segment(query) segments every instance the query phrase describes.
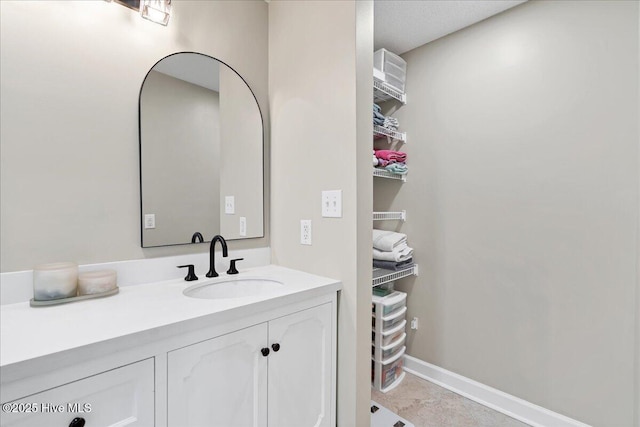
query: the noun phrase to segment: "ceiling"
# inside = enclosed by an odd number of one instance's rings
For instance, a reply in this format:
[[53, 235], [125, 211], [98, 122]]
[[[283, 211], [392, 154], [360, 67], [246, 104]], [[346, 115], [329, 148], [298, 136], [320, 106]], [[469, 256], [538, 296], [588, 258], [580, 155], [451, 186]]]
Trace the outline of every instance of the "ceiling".
[[403, 53], [504, 11], [525, 2], [527, 0], [374, 0], [374, 50], [385, 48], [397, 54]]

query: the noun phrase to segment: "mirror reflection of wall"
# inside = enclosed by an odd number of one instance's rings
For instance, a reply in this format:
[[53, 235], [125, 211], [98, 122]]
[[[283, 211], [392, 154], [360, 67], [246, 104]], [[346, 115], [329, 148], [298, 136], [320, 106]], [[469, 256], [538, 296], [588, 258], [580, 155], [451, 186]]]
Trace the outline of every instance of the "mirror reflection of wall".
[[[206, 55], [191, 53], [180, 53], [168, 57], [157, 63], [146, 77], [140, 96], [140, 126], [142, 237], [142, 247], [148, 247], [191, 243], [192, 234], [200, 231], [207, 242], [217, 233], [228, 239], [263, 237], [263, 136], [262, 119], [255, 97], [242, 78], [231, 68]], [[224, 203], [231, 196], [234, 204], [232, 211]]]

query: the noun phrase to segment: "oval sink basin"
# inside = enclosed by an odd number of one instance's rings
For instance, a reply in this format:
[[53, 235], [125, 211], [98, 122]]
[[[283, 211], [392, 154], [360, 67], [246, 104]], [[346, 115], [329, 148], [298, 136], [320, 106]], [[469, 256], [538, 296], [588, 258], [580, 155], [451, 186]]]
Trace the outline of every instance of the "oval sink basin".
[[266, 279], [239, 278], [239, 279], [228, 280], [204, 284], [200, 284], [189, 287], [183, 291], [184, 295], [189, 297], [205, 299], [227, 299], [267, 295], [283, 288], [283, 283], [274, 280]]

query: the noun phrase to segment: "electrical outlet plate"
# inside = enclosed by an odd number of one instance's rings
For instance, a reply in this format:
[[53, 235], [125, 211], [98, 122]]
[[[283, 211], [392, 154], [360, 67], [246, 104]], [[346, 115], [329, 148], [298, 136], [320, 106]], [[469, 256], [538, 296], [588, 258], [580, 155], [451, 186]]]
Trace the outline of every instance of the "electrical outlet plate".
[[145, 214], [144, 217], [144, 223], [145, 229], [155, 229], [155, 214]]
[[301, 220], [300, 223], [301, 227], [300, 242], [303, 245], [311, 245], [312, 239], [311, 237], [312, 233], [312, 229], [311, 220]]
[[322, 217], [329, 217], [338, 218], [342, 217], [342, 190], [333, 190], [329, 191], [322, 191]]
[[243, 237], [247, 235], [247, 228], [246, 217], [240, 217], [239, 220], [239, 235]]
[[235, 200], [234, 196], [226, 196], [225, 199], [225, 214], [235, 214]]
[[413, 330], [417, 330], [419, 326], [419, 322], [417, 317], [413, 317], [411, 321], [411, 329]]

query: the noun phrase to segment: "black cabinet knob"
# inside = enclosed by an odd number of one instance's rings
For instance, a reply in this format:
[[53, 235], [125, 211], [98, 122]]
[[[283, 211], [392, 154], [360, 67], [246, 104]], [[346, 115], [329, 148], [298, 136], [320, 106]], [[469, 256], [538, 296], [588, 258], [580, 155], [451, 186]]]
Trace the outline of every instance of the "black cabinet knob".
[[280, 344], [278, 343], [274, 343], [273, 345], [272, 343], [272, 348], [274, 352], [278, 352], [280, 349]]
[[70, 422], [69, 427], [84, 427], [85, 425], [85, 419], [80, 417], [76, 417]]
[[270, 351], [268, 348], [262, 348], [261, 351], [262, 355], [266, 357], [267, 356], [269, 355]]

